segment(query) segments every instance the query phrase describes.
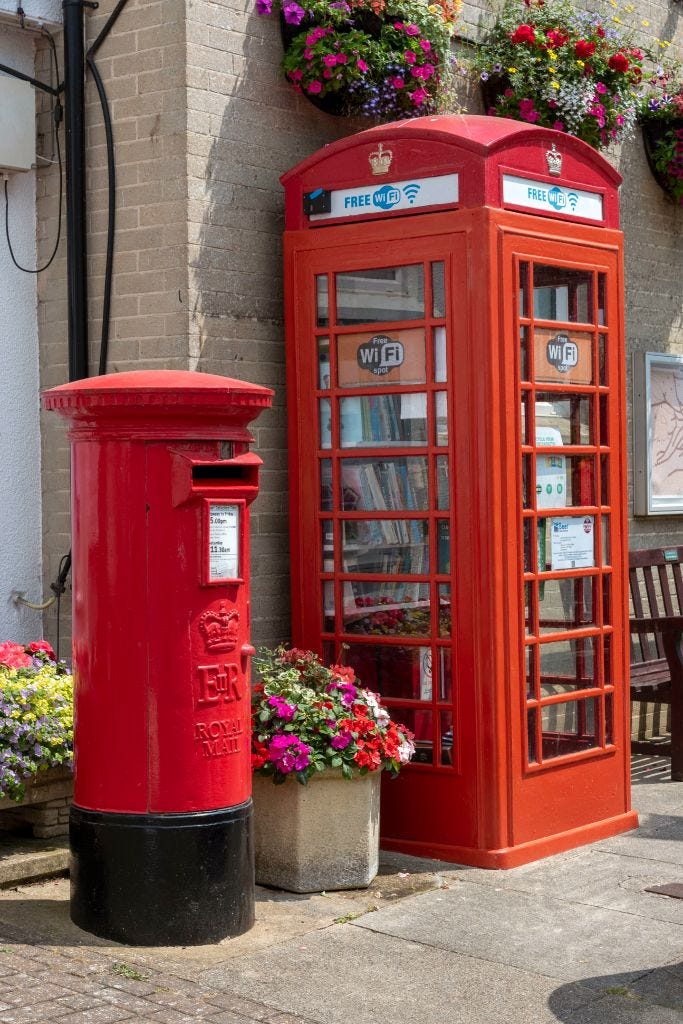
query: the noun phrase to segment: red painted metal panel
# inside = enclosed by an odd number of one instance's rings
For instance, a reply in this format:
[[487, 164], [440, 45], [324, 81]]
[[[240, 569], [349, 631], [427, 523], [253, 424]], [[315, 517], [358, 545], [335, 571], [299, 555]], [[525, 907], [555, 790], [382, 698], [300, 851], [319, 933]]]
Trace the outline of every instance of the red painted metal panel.
[[[257, 495], [260, 458], [247, 450], [251, 438], [246, 425], [272, 400], [270, 390], [221, 377], [170, 371], [142, 371], [89, 379], [45, 392], [43, 403], [69, 420], [73, 455], [74, 660], [76, 731], [75, 803], [82, 808], [110, 812], [139, 813], [193, 812], [234, 806], [246, 801], [251, 793], [249, 659], [249, 540], [248, 506]], [[210, 542], [219, 545], [236, 522], [239, 566], [216, 557], [210, 574]], [[213, 510], [216, 535], [209, 533], [209, 509]]]

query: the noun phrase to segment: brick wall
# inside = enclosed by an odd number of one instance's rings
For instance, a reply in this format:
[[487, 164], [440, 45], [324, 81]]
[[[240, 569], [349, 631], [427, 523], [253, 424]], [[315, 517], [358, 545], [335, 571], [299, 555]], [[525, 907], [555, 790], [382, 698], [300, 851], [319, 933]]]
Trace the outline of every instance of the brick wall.
[[[288, 637], [288, 585], [286, 457], [281, 248], [283, 205], [279, 175], [329, 140], [357, 131], [360, 125], [321, 113], [286, 86], [278, 69], [282, 53], [277, 19], [257, 17], [252, 0], [131, 0], [97, 58], [112, 104], [117, 161], [117, 231], [109, 370], [154, 366], [183, 367], [250, 379], [276, 389], [274, 408], [257, 422], [257, 447], [265, 461], [261, 492], [253, 512], [253, 575], [254, 639], [258, 644]], [[648, 173], [639, 135], [613, 158], [626, 178], [622, 196], [627, 256], [627, 332], [629, 352], [641, 349], [683, 351], [680, 299], [681, 213], [666, 202]], [[96, 371], [106, 235], [106, 155], [98, 101], [91, 82], [87, 88], [91, 366]], [[63, 432], [55, 417], [44, 417], [43, 444], [46, 580], [54, 578], [60, 555], [68, 549], [68, 466]], [[65, 246], [57, 262], [38, 282], [42, 380], [44, 387], [66, 380]], [[39, 173], [39, 249], [44, 256], [54, 235], [58, 185], [54, 167]], [[680, 538], [681, 519], [632, 521], [632, 547]], [[633, 17], [651, 21], [647, 32], [664, 37], [676, 29], [674, 4], [641, 2]], [[491, 17], [488, 4], [466, 4], [463, 22], [470, 37]], [[90, 41], [102, 27], [112, 5], [86, 16]], [[54, 609], [46, 615], [47, 634], [54, 638]], [[39, 73], [48, 73], [47, 51], [39, 53]], [[50, 130], [46, 114], [39, 115], [40, 131]], [[473, 112], [481, 110], [476, 93], [468, 101]], [[677, 45], [680, 52], [683, 33], [678, 28]]]

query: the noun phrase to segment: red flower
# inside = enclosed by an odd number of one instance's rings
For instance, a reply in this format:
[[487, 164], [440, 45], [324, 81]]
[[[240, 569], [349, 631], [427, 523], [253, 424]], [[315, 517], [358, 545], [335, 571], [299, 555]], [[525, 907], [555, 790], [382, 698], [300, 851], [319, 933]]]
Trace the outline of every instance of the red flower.
[[617, 53], [610, 57], [608, 61], [608, 66], [611, 70], [619, 72], [626, 72], [629, 68], [629, 61], [623, 53]]
[[533, 45], [535, 42], [535, 31], [532, 25], [522, 24], [516, 30], [510, 37], [512, 44], [524, 44]]
[[56, 656], [54, 651], [50, 644], [44, 640], [31, 642], [28, 646], [28, 650], [32, 653], [39, 653], [41, 652], [47, 654], [51, 660], [56, 661]]
[[546, 29], [546, 36], [550, 45], [550, 48], [554, 49], [558, 49], [566, 44], [568, 40], [568, 35], [560, 30], [550, 29]]
[[355, 682], [356, 678], [354, 670], [350, 666], [346, 666], [335, 664], [330, 667], [330, 670], [335, 677], [335, 678], [352, 684]]
[[252, 769], [256, 770], [264, 765], [268, 759], [268, 751], [267, 747], [256, 739], [253, 739], [253, 747], [251, 759]]
[[596, 44], [593, 42], [581, 39], [575, 45], [575, 54], [578, 59], [584, 59], [592, 56], [596, 48]]
[[605, 38], [605, 30], [601, 27], [603, 26], [597, 25], [599, 26], [596, 26], [595, 30], [597, 34], [600, 38]]

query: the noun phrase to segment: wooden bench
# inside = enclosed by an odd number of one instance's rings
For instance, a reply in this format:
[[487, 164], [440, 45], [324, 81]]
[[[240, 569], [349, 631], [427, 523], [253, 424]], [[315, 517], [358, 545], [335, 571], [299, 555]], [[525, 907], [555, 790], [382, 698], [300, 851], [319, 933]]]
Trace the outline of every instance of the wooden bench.
[[631, 645], [631, 667], [630, 690], [631, 700], [671, 706], [671, 743], [666, 745], [653, 739], [632, 741], [632, 752], [655, 755], [664, 753], [672, 757], [672, 780], [683, 781], [683, 589], [683, 546], [645, 550], [637, 550], [629, 552], [629, 576], [632, 614], [630, 621]]

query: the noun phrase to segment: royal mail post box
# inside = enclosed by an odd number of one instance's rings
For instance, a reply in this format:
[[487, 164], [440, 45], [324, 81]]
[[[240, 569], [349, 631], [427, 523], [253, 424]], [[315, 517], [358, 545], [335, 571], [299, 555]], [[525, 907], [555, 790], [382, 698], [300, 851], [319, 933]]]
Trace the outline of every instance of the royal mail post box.
[[630, 806], [626, 541], [625, 397], [622, 236], [619, 230], [618, 174], [600, 154], [568, 135], [506, 119], [455, 116], [422, 118], [376, 127], [322, 148], [285, 175], [285, 273], [290, 460], [293, 642], [335, 662], [342, 656], [416, 734], [417, 757], [397, 780], [383, 780], [381, 833], [383, 847], [487, 867], [509, 867], [635, 826]]
[[249, 570], [249, 505], [257, 495], [260, 458], [250, 450], [249, 422], [271, 404], [271, 390], [215, 375], [175, 371], [136, 371], [91, 378], [55, 388], [43, 394], [43, 406], [67, 418], [72, 449], [73, 659], [75, 682], [75, 793], [70, 826], [72, 850], [72, 919], [94, 934], [133, 944], [193, 944], [242, 933], [253, 924], [253, 860], [251, 837]]

